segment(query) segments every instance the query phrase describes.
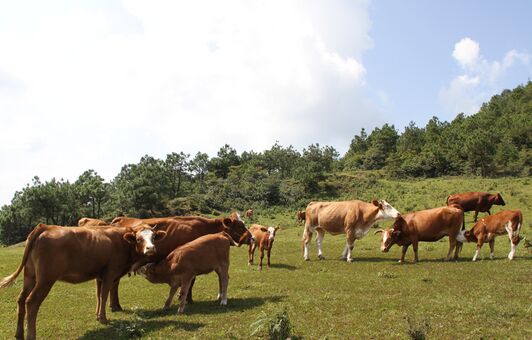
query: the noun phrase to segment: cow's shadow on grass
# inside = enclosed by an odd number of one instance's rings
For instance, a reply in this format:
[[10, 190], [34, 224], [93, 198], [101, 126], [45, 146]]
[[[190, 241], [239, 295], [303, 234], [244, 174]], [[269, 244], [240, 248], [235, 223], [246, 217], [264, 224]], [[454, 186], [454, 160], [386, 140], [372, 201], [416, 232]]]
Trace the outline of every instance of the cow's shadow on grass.
[[[202, 314], [206, 315], [213, 314], [217, 314], [236, 311], [240, 312], [249, 309], [262, 305], [267, 302], [278, 302], [283, 300], [287, 296], [271, 296], [267, 297], [257, 297], [235, 298], [229, 298], [227, 306], [220, 306], [219, 302], [214, 299], [213, 300], [199, 301], [195, 300], [193, 304], [187, 304], [184, 314], [192, 315], [195, 314]], [[140, 309], [136, 312], [141, 318], [148, 319], [164, 316], [177, 314], [179, 302], [178, 298], [175, 298], [171, 307], [167, 309], [146, 310]]]
[[89, 331], [79, 338], [83, 340], [94, 339], [123, 339], [140, 338], [160, 329], [168, 327], [175, 330], [183, 330], [191, 332], [195, 331], [204, 326], [206, 324], [194, 322], [187, 322], [176, 320], [148, 320], [139, 317], [126, 320], [111, 320], [107, 326], [107, 327]]
[[283, 263], [274, 263], [270, 265], [271, 268], [282, 269], [284, 269], [292, 271], [299, 269], [300, 268], [292, 265], [291, 265]]

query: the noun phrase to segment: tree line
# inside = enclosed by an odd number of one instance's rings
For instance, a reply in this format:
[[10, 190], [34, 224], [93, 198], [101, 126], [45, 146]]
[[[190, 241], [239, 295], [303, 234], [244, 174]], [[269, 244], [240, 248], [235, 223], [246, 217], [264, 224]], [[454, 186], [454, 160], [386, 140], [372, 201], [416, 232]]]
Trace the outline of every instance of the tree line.
[[124, 165], [116, 177], [107, 183], [95, 170], [86, 170], [75, 182], [53, 179], [44, 182], [35, 176], [29, 184], [15, 194], [10, 204], [0, 208], [0, 242], [10, 244], [22, 241], [37, 223], [75, 225], [80, 217], [107, 219], [121, 215], [144, 217], [194, 213], [209, 213], [254, 207], [290, 207], [295, 209], [305, 206], [310, 199], [318, 199], [327, 194], [323, 182], [327, 177], [339, 172], [365, 170], [380, 170], [388, 176], [396, 178], [421, 177], [435, 177], [448, 175], [503, 176], [530, 176], [530, 166], [532, 162], [532, 82], [494, 96], [476, 114], [469, 116], [460, 113], [452, 122], [441, 121], [435, 116], [422, 128], [411, 122], [401, 134], [393, 125], [385, 124], [368, 133], [363, 129], [355, 135], [346, 154], [342, 156], [331, 146], [310, 145], [300, 152], [291, 146], [283, 146], [276, 142], [271, 148], [262, 152], [245, 151], [240, 154], [229, 145], [222, 146], [213, 158], [202, 152], [192, 155], [174, 151], [161, 160], [146, 154], [138, 163]]

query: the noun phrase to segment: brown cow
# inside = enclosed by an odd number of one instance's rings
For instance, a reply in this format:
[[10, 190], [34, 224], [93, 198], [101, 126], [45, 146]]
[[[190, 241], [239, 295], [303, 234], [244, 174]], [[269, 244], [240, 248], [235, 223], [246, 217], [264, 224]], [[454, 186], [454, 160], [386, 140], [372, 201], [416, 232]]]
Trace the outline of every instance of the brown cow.
[[253, 219], [254, 212], [253, 209], [248, 209], [245, 213], [246, 218], [248, 218], [251, 222]]
[[265, 227], [257, 224], [253, 224], [248, 230], [253, 235], [253, 241], [249, 243], [248, 254], [248, 265], [252, 265], [254, 257], [254, 252], [258, 244], [260, 253], [260, 258], [259, 269], [262, 270], [262, 264], [264, 256], [264, 250], [268, 251], [267, 252], [267, 266], [270, 267], [270, 260], [271, 250], [274, 240], [275, 235], [279, 227]]
[[180, 297], [179, 313], [183, 313], [187, 300], [187, 294], [196, 276], [206, 274], [215, 271], [219, 279], [219, 291], [218, 298], [223, 306], [227, 304], [227, 290], [229, 278], [228, 270], [229, 268], [229, 249], [230, 245], [237, 245], [233, 240], [230, 235], [224, 232], [205, 235], [176, 248], [164, 259], [155, 264], [151, 263], [140, 268], [138, 272], [152, 283], [166, 283], [170, 285], [170, 292], [164, 306], [165, 310], [170, 307], [174, 296], [178, 288], [180, 288], [179, 299]]
[[474, 227], [469, 230], [461, 232], [458, 236], [457, 240], [461, 242], [476, 242], [477, 246], [475, 254], [472, 261], [476, 261], [483, 243], [487, 241], [490, 247], [490, 259], [493, 259], [494, 253], [494, 247], [495, 237], [498, 235], [502, 235], [507, 233], [511, 242], [511, 250], [508, 256], [509, 261], [513, 259], [517, 245], [520, 241], [519, 233], [522, 225], [523, 218], [520, 210], [506, 210], [490, 216], [483, 218], [474, 225]]
[[434, 242], [439, 240], [445, 236], [449, 236], [449, 249], [446, 260], [450, 260], [452, 251], [456, 247], [454, 259], [457, 259], [461, 247], [461, 243], [457, 243], [457, 238], [463, 223], [464, 214], [461, 209], [453, 207], [441, 207], [431, 209], [418, 211], [397, 217], [392, 228], [384, 230], [378, 230], [374, 233], [382, 232], [381, 247], [381, 251], [388, 252], [391, 246], [395, 244], [402, 246], [402, 254], [399, 262], [402, 264], [407, 250], [411, 243], [414, 251], [414, 262], [418, 262], [418, 241]]
[[335, 235], [340, 234], [346, 234], [346, 245], [342, 254], [342, 258], [352, 263], [351, 252], [353, 248], [355, 240], [363, 238], [376, 221], [395, 218], [399, 215], [399, 212], [384, 200], [373, 200], [371, 204], [362, 201], [354, 200], [353, 201], [331, 202], [310, 202], [306, 209], [306, 214], [305, 227], [302, 240], [304, 247], [304, 259], [309, 261], [309, 245], [314, 231], [317, 232], [318, 259], [323, 259], [322, 248], [322, 242], [325, 232]]
[[[152, 226], [157, 226], [157, 230], [163, 230], [167, 232], [167, 237], [159, 243], [157, 253], [153, 256], [147, 257], [143, 264], [150, 262], [157, 262], [163, 259], [176, 248], [201, 236], [220, 232], [225, 230], [231, 237], [241, 243], [249, 244], [251, 236], [240, 216], [238, 213], [232, 213], [228, 218], [214, 219], [196, 216], [191, 216], [164, 218], [143, 219], [121, 218], [113, 220], [115, 225], [135, 225], [140, 221]], [[121, 310], [118, 294], [118, 287], [119, 283], [118, 281], [111, 291], [111, 304], [115, 310]], [[189, 303], [192, 303], [192, 284], [190, 290], [187, 296]]]
[[505, 203], [500, 193], [495, 194], [495, 195], [484, 192], [464, 192], [466, 193], [453, 194], [449, 195], [446, 202], [448, 206], [455, 206], [459, 207], [464, 211], [475, 211], [474, 217], [474, 221], [477, 222], [477, 217], [479, 212], [486, 212], [490, 215], [490, 210], [493, 204], [505, 206]]
[[85, 218], [81, 218], [78, 222], [78, 226], [107, 226], [111, 225], [109, 223], [99, 219], [89, 218], [83, 217]]
[[305, 222], [305, 211], [303, 210], [296, 212], [297, 221], [298, 223]]
[[79, 283], [94, 279], [97, 279], [97, 318], [102, 324], [107, 322], [105, 306], [109, 291], [113, 283], [128, 272], [133, 264], [141, 258], [147, 255], [154, 254], [156, 250], [154, 245], [167, 234], [163, 231], [154, 231], [148, 225], [142, 225], [135, 228], [95, 227], [64, 227], [39, 224], [28, 236], [24, 253], [21, 264], [13, 274], [3, 279], [0, 283], [0, 288], [11, 286], [19, 274], [24, 268], [24, 281], [22, 290], [18, 298], [18, 316], [16, 338], [22, 339], [24, 335], [24, 321], [25, 315], [27, 320], [27, 339], [36, 339], [36, 320], [39, 307], [56, 281], [62, 281], [70, 283]]

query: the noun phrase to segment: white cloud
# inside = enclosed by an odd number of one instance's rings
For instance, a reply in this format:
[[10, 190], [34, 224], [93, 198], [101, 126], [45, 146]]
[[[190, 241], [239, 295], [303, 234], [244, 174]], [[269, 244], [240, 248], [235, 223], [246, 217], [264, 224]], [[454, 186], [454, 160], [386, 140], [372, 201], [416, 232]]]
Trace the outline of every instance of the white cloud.
[[[344, 2], [314, 1], [201, 1], [189, 2], [128, 0], [123, 2], [123, 7], [87, 8], [48, 6], [24, 21], [24, 15], [10, 21], [11, 27], [0, 26], [0, 117], [4, 128], [0, 138], [0, 171], [4, 177], [0, 191], [0, 203], [7, 203], [15, 190], [19, 189], [35, 175], [48, 179], [54, 176], [73, 180], [86, 169], [93, 168], [108, 180], [117, 174], [123, 164], [137, 161], [145, 153], [160, 157], [172, 151], [196, 152], [200, 150], [214, 154], [221, 145], [228, 143], [240, 151], [253, 149], [259, 151], [269, 147], [277, 140], [300, 148], [314, 142], [346, 148], [353, 133], [363, 126], [378, 124], [379, 111], [361, 95], [366, 73], [361, 56], [373, 46], [368, 34], [370, 26], [367, 1]], [[0, 4], [0, 13], [26, 13], [23, 5]]]
[[452, 55], [458, 63], [463, 74], [456, 76], [451, 80], [450, 84], [441, 89], [439, 95], [440, 101], [444, 107], [448, 116], [452, 117], [461, 112], [468, 114], [476, 113], [479, 109], [482, 103], [488, 100], [491, 95], [500, 91], [501, 81], [511, 68], [515, 66], [517, 61], [524, 65], [529, 65], [530, 56], [528, 53], [511, 50], [506, 53], [501, 61], [489, 61], [480, 54], [480, 47], [479, 43], [469, 38], [462, 38], [455, 46]]

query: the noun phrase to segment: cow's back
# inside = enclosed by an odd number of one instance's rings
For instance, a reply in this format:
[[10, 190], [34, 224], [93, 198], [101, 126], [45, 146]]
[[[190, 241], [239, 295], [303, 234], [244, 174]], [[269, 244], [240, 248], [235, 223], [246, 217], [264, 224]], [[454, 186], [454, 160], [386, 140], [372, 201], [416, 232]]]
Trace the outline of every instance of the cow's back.
[[378, 208], [371, 204], [357, 200], [350, 201], [324, 202], [312, 202], [307, 206], [306, 215], [307, 224], [314, 226], [318, 226], [332, 234], [338, 234], [345, 233], [345, 228], [352, 225], [354, 226], [363, 221], [367, 216], [375, 212]]
[[457, 234], [462, 226], [463, 220], [463, 210], [449, 206], [429, 209], [409, 213], [403, 216], [409, 228], [418, 235], [421, 241], [434, 241], [450, 234], [454, 235]]
[[217, 268], [222, 264], [229, 264], [229, 258], [230, 241], [224, 236], [220, 234], [211, 234], [200, 237], [177, 248], [168, 256], [167, 260], [180, 272], [191, 271], [198, 275], [208, 273]]
[[461, 206], [464, 211], [472, 211], [480, 208], [487, 204], [488, 200], [490, 194], [486, 192], [464, 192], [466, 193], [453, 194], [448, 196], [447, 204], [448, 206], [457, 205]]

